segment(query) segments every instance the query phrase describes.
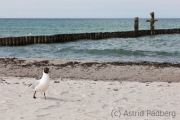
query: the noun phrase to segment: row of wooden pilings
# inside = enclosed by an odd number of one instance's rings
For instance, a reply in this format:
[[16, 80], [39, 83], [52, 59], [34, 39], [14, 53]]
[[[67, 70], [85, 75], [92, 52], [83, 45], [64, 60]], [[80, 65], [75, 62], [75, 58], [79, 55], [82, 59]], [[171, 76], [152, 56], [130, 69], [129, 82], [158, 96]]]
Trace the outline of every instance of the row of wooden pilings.
[[[62, 34], [47, 36], [28, 36], [16, 37], [0, 38], [0, 46], [17, 46], [33, 44], [42, 43], [51, 43], [66, 42], [78, 40], [85, 39], [97, 40], [101, 39], [114, 38], [123, 38], [138, 37], [142, 36], [151, 35], [151, 31], [149, 30], [140, 30], [136, 31], [129, 31], [113, 32], [109, 32], [91, 33], [69, 34]], [[180, 28], [176, 28], [174, 29], [156, 29], [154, 32], [154, 34], [167, 34], [180, 33]]]

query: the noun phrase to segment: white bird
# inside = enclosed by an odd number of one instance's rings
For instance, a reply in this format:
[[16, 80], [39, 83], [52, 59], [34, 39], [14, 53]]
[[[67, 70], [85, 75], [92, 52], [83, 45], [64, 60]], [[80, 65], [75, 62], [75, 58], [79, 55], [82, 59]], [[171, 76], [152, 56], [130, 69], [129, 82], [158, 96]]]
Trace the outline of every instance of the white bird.
[[48, 72], [49, 74], [49, 68], [45, 67], [47, 68], [44, 68], [43, 75], [41, 79], [36, 81], [35, 83], [30, 86], [31, 87], [35, 90], [33, 97], [35, 100], [36, 98], [35, 96], [36, 92], [44, 92], [44, 96], [46, 100], [45, 91], [46, 90], [47, 90], [50, 84], [50, 80], [49, 76]]

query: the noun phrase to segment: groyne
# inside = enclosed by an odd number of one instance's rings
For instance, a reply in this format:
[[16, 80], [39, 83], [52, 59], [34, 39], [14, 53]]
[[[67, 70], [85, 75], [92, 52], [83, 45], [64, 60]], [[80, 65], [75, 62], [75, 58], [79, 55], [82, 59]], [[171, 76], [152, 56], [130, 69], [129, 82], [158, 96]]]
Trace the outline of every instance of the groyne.
[[[46, 36], [30, 36], [14, 37], [0, 38], [0, 46], [19, 46], [32, 44], [49, 43], [53, 43], [66, 42], [79, 40], [84, 39], [89, 40], [89, 39], [93, 40], [97, 40], [111, 38], [130, 38], [144, 36], [151, 35], [151, 30], [140, 30], [136, 31], [129, 31], [111, 32], [107, 32], [91, 33], [67, 34], [61, 34]], [[172, 29], [158, 29], [154, 30], [154, 35], [163, 34], [169, 34], [180, 33], [180, 28], [176, 28]]]

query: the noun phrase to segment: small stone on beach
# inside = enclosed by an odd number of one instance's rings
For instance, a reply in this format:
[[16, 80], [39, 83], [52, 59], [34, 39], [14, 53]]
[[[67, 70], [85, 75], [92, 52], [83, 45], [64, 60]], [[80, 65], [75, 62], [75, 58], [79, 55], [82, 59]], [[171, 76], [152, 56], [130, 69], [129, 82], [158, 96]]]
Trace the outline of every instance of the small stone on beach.
[[114, 91], [118, 91], [118, 89], [113, 89]]
[[5, 81], [5, 80], [1, 78], [1, 81]]
[[54, 81], [54, 83], [59, 83], [59, 81]]

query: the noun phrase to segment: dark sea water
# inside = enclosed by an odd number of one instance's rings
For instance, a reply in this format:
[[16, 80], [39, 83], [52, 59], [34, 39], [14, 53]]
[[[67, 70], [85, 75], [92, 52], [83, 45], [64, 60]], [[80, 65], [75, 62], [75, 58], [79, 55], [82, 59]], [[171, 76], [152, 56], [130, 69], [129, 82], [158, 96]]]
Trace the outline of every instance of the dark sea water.
[[[51, 58], [74, 59], [87, 59], [96, 60], [119, 61], [143, 61], [166, 62], [176, 62], [180, 63], [180, 34], [169, 34], [167, 35], [160, 35], [148, 36], [136, 38], [115, 38], [99, 40], [80, 40], [73, 42], [62, 43], [42, 44], [36, 44], [24, 46], [14, 47], [4, 47], [0, 46], [0, 56], [17, 57]], [[108, 32], [121, 31], [134, 30], [134, 19], [0, 19], [0, 37], [20, 36], [37, 35], [48, 35], [70, 33], [79, 33], [102, 32]], [[159, 19], [155, 24], [156, 29], [180, 28], [180, 19]], [[139, 24], [139, 29], [150, 29], [149, 24], [145, 21], [148, 19], [140, 19]]]

